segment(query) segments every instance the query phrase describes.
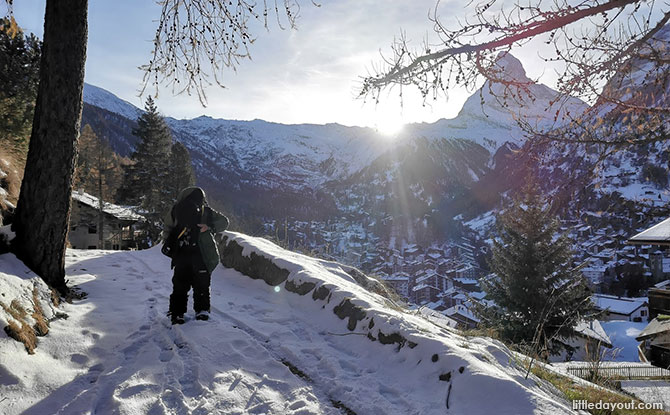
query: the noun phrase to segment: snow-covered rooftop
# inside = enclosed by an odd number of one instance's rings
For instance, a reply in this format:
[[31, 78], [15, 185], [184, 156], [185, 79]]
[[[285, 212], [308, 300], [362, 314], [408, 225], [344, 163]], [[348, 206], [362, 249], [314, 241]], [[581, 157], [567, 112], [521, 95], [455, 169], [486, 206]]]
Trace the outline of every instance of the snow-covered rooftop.
[[652, 244], [653, 245], [666, 245], [670, 244], [670, 217], [644, 231], [637, 234], [629, 239], [628, 238], [628, 243], [646, 245]]
[[586, 337], [597, 340], [602, 344], [608, 347], [612, 347], [612, 342], [601, 325], [598, 320], [593, 320], [588, 322], [584, 321], [579, 322], [573, 329], [576, 332]]
[[666, 319], [661, 320], [657, 317], [652, 320], [638, 335], [636, 338], [639, 342], [649, 338], [653, 337], [658, 334], [670, 331], [670, 320]]
[[[144, 219], [142, 216], [134, 212], [131, 208], [117, 205], [103, 201], [103, 212], [122, 220], [133, 221], [140, 221]], [[76, 191], [72, 193], [72, 199], [94, 208], [99, 209], [99, 198], [82, 191]]]
[[625, 315], [629, 315], [646, 304], [644, 299], [622, 297], [618, 297], [610, 295], [600, 294], [593, 294], [591, 298], [596, 307], [601, 310], [609, 310], [610, 312]]

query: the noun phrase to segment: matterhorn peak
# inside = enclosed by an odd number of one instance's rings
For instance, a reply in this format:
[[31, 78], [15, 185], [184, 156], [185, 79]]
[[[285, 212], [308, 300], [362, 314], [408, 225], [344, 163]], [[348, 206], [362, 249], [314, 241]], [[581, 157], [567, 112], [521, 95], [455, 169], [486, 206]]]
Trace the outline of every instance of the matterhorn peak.
[[[527, 76], [521, 61], [508, 52], [500, 52], [496, 58], [491, 69], [491, 79], [487, 79], [480, 89], [467, 99], [457, 118], [461, 124], [482, 131], [485, 125], [494, 124], [508, 129], [509, 135], [487, 138], [493, 142], [491, 148], [497, 148], [506, 141], [520, 145], [524, 135], [517, 127], [520, 119], [539, 130], [552, 129], [564, 122], [564, 114], [569, 113], [575, 115], [582, 113], [588, 106], [579, 99], [569, 97], [561, 104], [560, 108], [554, 106], [560, 99], [559, 93], [543, 84], [535, 82]], [[518, 88], [512, 83], [522, 83]]]
[[500, 79], [505, 80], [520, 82], [527, 82], [531, 81], [527, 76], [524, 68], [521, 62], [509, 52], [503, 51], [497, 55], [494, 65], [494, 69], [496, 72], [500, 72]]

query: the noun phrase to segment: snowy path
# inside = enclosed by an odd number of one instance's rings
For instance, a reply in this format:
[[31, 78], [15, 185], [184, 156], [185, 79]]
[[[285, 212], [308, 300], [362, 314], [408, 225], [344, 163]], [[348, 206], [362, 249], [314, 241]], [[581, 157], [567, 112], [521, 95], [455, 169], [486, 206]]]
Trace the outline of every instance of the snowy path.
[[[219, 312], [211, 322], [189, 321], [183, 326], [172, 327], [165, 316], [170, 289], [170, 273], [168, 263], [143, 261], [144, 252], [122, 255], [123, 263], [119, 263], [115, 254], [102, 255], [98, 252], [74, 251], [68, 258], [68, 277], [90, 296], [76, 305], [65, 305], [64, 309], [71, 316], [68, 320], [53, 322], [52, 334], [42, 339], [35, 359], [50, 360], [67, 370], [50, 374], [55, 385], [68, 374], [77, 373], [75, 377], [42, 399], [43, 390], [25, 393], [27, 389], [6, 385], [7, 397], [0, 405], [0, 413], [51, 414], [206, 414], [215, 413], [238, 414], [306, 414], [339, 413], [336, 409], [322, 405], [329, 400], [318, 398], [309, 384], [293, 374], [256, 339], [228, 321]], [[69, 337], [70, 350], [62, 350], [63, 336]], [[214, 281], [221, 281], [223, 270], [218, 269]], [[105, 278], [94, 278], [88, 270], [94, 270]]]
[[[406, 314], [375, 314], [377, 325], [414, 327], [424, 344], [396, 352], [395, 346], [371, 342], [364, 334], [347, 330], [347, 322], [337, 318], [325, 303], [250, 279], [234, 270], [218, 267], [212, 275], [212, 318], [208, 322], [196, 321], [190, 309], [184, 326], [172, 326], [166, 316], [171, 288], [169, 261], [156, 249], [134, 252], [115, 252], [72, 250], [67, 251], [67, 277], [89, 295], [86, 299], [60, 306], [70, 318], [53, 322], [50, 334], [41, 339], [35, 355], [29, 356], [21, 344], [0, 335], [0, 414], [142, 414], [157, 415], [252, 414], [280, 415], [387, 415], [394, 414], [443, 415], [452, 413], [487, 414], [572, 414], [567, 402], [552, 395], [510, 363], [510, 357], [501, 344], [484, 339], [462, 337]], [[21, 263], [9, 263], [17, 276], [26, 272]], [[438, 380], [448, 371], [449, 381]], [[307, 267], [323, 267], [311, 262]]]

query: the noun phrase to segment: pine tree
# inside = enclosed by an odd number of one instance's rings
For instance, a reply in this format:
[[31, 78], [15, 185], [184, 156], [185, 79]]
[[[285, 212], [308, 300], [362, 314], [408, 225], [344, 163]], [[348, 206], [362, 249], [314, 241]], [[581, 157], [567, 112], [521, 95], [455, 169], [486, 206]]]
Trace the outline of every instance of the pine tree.
[[30, 134], [39, 80], [41, 45], [39, 41], [33, 34], [25, 35], [11, 18], [0, 18], [0, 140], [13, 146], [18, 145], [27, 149], [27, 139]]
[[532, 346], [535, 352], [543, 351], [555, 354], [561, 347], [560, 343], [552, 341], [560, 337], [568, 338], [574, 335], [573, 328], [579, 321], [588, 318], [592, 311], [589, 290], [580, 271], [571, 265], [573, 256], [568, 237], [558, 234], [559, 222], [550, 212], [550, 208], [534, 189], [527, 187], [522, 198], [516, 201], [497, 218], [498, 238], [494, 239], [490, 264], [494, 276], [482, 282], [488, 297], [495, 305], [477, 307], [476, 310], [485, 326], [497, 328], [503, 339], [512, 343]]
[[174, 202], [182, 189], [195, 184], [195, 175], [193, 169], [190, 155], [188, 150], [181, 142], [175, 142], [172, 146], [170, 154], [170, 159], [168, 169], [167, 194], [170, 201]]
[[139, 206], [147, 220], [145, 225], [148, 236], [146, 244], [150, 246], [158, 240], [162, 226], [161, 220], [168, 211], [171, 201], [167, 190], [168, 176], [168, 169], [172, 144], [172, 135], [162, 116], [158, 112], [153, 100], [149, 95], [145, 105], [145, 112], [137, 120], [138, 126], [132, 133], [140, 139], [134, 152], [131, 156], [132, 164], [125, 168], [123, 184], [117, 195], [120, 202]]

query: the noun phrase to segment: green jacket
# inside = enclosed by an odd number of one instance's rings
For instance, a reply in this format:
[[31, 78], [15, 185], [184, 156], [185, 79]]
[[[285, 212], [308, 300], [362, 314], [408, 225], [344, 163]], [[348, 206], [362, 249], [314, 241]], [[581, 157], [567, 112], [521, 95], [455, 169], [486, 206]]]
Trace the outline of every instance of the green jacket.
[[[200, 232], [198, 236], [198, 244], [200, 252], [207, 270], [211, 273], [220, 261], [218, 248], [213, 235], [226, 230], [229, 224], [229, 218], [205, 205], [203, 212], [203, 223], [207, 225], [208, 230], [204, 232]], [[173, 211], [174, 207], [164, 221], [165, 225], [162, 236], [164, 241], [176, 225]], [[178, 197], [176, 204], [184, 199], [197, 188], [195, 187], [188, 187], [181, 191]]]

